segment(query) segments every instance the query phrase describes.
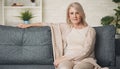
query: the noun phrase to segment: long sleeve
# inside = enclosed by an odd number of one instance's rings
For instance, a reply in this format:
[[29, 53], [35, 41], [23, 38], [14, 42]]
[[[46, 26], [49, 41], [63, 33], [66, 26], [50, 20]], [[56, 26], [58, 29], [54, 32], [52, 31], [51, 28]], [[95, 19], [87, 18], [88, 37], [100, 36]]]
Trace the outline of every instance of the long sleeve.
[[76, 61], [77, 59], [81, 60], [88, 57], [92, 54], [93, 54], [94, 50], [95, 39], [96, 33], [94, 29], [93, 28], [89, 28], [88, 33], [87, 31], [86, 37], [84, 43], [83, 49], [81, 49], [81, 53], [79, 54], [77, 54], [79, 55], [74, 58]]
[[56, 59], [63, 56], [63, 54], [64, 46], [62, 45], [64, 45], [62, 39], [63, 41], [62, 36], [63, 28], [67, 28], [62, 26], [66, 26], [65, 22], [64, 24], [60, 23], [54, 24], [56, 23], [52, 23], [49, 25], [51, 28], [52, 35], [53, 49], [54, 55], [54, 59]]
[[50, 26], [52, 35], [52, 41], [53, 45], [54, 57], [55, 59], [60, 57], [63, 56], [64, 44], [63, 39], [64, 39], [63, 35], [66, 31], [66, 30], [68, 27], [69, 26], [65, 23], [43, 23], [44, 26]]

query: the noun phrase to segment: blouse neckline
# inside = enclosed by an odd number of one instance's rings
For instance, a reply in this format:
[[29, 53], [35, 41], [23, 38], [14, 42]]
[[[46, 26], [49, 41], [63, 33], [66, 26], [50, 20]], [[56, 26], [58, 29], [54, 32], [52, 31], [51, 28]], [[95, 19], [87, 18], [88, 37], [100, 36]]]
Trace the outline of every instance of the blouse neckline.
[[83, 30], [88, 28], [90, 26], [87, 26], [81, 29], [78, 29], [73, 27], [73, 29], [78, 30]]

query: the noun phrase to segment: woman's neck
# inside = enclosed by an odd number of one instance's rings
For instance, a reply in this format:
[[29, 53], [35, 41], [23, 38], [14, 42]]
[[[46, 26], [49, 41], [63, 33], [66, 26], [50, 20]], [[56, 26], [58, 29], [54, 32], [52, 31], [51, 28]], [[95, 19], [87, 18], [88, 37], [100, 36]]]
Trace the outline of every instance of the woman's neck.
[[80, 29], [84, 28], [85, 26], [82, 24], [75, 24], [74, 23], [73, 28]]

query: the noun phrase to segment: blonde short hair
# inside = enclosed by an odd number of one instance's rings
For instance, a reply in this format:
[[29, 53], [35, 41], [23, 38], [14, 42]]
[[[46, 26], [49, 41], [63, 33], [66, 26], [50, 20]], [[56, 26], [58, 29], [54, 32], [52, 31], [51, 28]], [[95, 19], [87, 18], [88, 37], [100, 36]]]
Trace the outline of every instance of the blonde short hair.
[[67, 15], [65, 16], [67, 16], [66, 20], [69, 25], [73, 25], [72, 24], [69, 18], [69, 10], [72, 6], [73, 7], [78, 11], [79, 11], [80, 15], [81, 13], [82, 22], [80, 22], [84, 24], [82, 25], [87, 25], [86, 21], [85, 20], [86, 17], [83, 9], [80, 3], [76, 2], [74, 2], [70, 4], [67, 9]]

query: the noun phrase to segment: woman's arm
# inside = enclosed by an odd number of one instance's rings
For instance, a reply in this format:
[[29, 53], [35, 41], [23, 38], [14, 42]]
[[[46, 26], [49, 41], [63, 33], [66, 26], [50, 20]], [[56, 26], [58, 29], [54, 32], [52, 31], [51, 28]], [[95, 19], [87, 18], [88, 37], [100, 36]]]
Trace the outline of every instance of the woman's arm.
[[94, 50], [95, 39], [96, 33], [94, 29], [93, 28], [89, 28], [89, 29], [86, 36], [84, 43], [83, 47], [82, 45], [81, 48], [79, 55], [78, 52], [76, 55], [69, 57], [68, 56], [68, 60], [81, 60], [90, 56]]
[[18, 27], [21, 28], [26, 28], [34, 26], [47, 26], [47, 24], [43, 23], [37, 23], [25, 24], [21, 23], [23, 24], [19, 24]]
[[94, 51], [95, 40], [96, 34], [95, 29], [91, 28], [90, 28], [87, 34], [84, 44], [83, 49], [82, 49], [80, 54], [77, 55], [79, 56], [74, 57], [74, 60], [78, 60], [77, 59], [81, 60], [91, 55]]

